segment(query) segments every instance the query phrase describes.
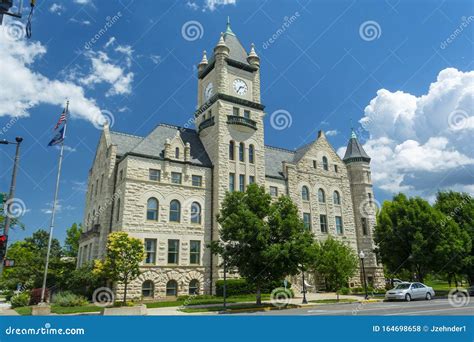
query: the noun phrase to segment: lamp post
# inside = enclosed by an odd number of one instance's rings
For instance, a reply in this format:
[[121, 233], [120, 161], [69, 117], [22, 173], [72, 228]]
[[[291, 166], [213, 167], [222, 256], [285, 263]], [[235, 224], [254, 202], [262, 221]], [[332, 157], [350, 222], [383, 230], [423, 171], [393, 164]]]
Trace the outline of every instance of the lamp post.
[[21, 142], [23, 141], [23, 137], [16, 137], [14, 142], [9, 141], [5, 140], [0, 140], [0, 144], [6, 144], [4, 145], [12, 144], [16, 144], [16, 149], [11, 182], [8, 199], [6, 203], [5, 214], [5, 219], [3, 235], [5, 236], [5, 240], [4, 245], [5, 250], [0, 250], [0, 276], [3, 271], [4, 258], [6, 254], [6, 248], [8, 240], [8, 233], [10, 226], [11, 222], [10, 211], [11, 201], [14, 197], [16, 185], [16, 179], [19, 160], [20, 146]]
[[227, 309], [226, 296], [227, 295], [226, 290], [226, 274], [227, 270], [226, 263], [226, 259], [224, 255], [224, 260], [223, 264], [224, 268], [224, 274], [223, 281], [224, 279], [223, 294], [223, 307], [225, 311]]
[[365, 290], [365, 298], [367, 301], [368, 297], [368, 294], [366, 278], [365, 269], [364, 261], [365, 257], [365, 254], [362, 249], [359, 254], [359, 257], [361, 261], [363, 273], [364, 286]]
[[302, 277], [303, 289], [302, 293], [303, 291], [303, 297], [302, 304], [308, 304], [308, 302], [306, 298], [306, 286], [305, 281], [304, 270], [302, 267]]

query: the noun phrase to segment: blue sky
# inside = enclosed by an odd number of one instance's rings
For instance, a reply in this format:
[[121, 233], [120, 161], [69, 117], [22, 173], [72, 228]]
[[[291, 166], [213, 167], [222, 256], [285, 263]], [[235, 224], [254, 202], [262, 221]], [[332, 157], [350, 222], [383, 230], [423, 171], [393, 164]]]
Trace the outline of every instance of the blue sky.
[[[245, 0], [143, 1], [123, 0], [117, 1], [76, 0], [72, 1], [39, 1], [33, 20], [33, 37], [28, 41], [21, 30], [25, 17], [20, 22], [7, 18], [0, 36], [2, 72], [0, 76], [0, 138], [14, 139], [18, 134], [24, 137], [16, 197], [24, 202], [26, 210], [22, 218], [27, 230], [11, 232], [11, 240], [21, 239], [39, 228], [48, 228], [59, 150], [46, 147], [66, 98], [70, 98], [72, 119], [69, 124], [55, 237], [63, 240], [67, 226], [82, 220], [87, 176], [100, 134], [100, 117], [106, 117], [114, 130], [145, 136], [160, 121], [182, 126], [191, 120], [196, 104], [196, 67], [205, 48], [210, 54], [230, 15], [232, 29], [248, 50], [253, 42], [261, 59], [262, 99], [267, 112], [265, 138], [267, 144], [293, 149], [316, 138], [317, 130], [324, 129], [336, 150], [342, 154], [350, 132], [351, 122], [372, 159], [376, 197], [381, 202], [400, 190], [432, 200], [437, 188], [444, 188], [474, 192], [474, 156], [471, 139], [474, 128], [473, 107], [473, 78], [474, 7], [471, 1], [255, 1]], [[0, 190], [8, 192], [14, 146], [0, 145]], [[271, 126], [271, 114], [283, 112], [292, 120], [282, 130]]]

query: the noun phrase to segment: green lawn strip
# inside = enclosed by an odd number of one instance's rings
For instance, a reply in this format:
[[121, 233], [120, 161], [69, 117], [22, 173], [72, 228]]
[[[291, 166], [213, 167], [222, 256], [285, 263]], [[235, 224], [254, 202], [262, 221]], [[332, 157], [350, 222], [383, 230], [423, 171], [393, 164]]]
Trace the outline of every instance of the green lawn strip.
[[25, 316], [31, 315], [32, 310], [30, 306], [26, 306], [24, 307], [18, 307], [13, 309], [20, 315]]
[[325, 304], [342, 303], [350, 303], [357, 302], [360, 300], [348, 298], [342, 298], [338, 300], [336, 299], [327, 299], [315, 300], [311, 300], [308, 302], [313, 303]]
[[[147, 308], [173, 307], [186, 305], [187, 307], [197, 305], [223, 304], [223, 297], [216, 297], [214, 298], [207, 298], [203, 299], [195, 298], [191, 298], [187, 300], [171, 301], [165, 301], [146, 303]], [[244, 296], [232, 296], [227, 298], [228, 303], [253, 302], [256, 300], [255, 295], [246, 295]], [[271, 296], [268, 294], [262, 294], [262, 300], [268, 300]]]
[[[244, 309], [249, 310], [261, 311], [267, 309], [278, 309], [269, 303], [265, 303], [261, 305], [247, 303], [245, 304], [240, 304], [229, 306], [227, 307], [226, 312], [230, 313]], [[187, 307], [179, 310], [186, 313], [214, 312], [224, 311], [224, 307], [221, 305], [217, 306], [214, 306], [201, 308], [197, 308]], [[280, 308], [282, 309], [297, 308], [298, 306], [290, 304], [284, 308]]]
[[93, 305], [89, 305], [72, 307], [68, 307], [54, 306], [54, 304], [51, 308], [51, 312], [57, 314], [71, 314], [76, 313], [95, 312], [99, 312], [103, 309], [100, 307]]

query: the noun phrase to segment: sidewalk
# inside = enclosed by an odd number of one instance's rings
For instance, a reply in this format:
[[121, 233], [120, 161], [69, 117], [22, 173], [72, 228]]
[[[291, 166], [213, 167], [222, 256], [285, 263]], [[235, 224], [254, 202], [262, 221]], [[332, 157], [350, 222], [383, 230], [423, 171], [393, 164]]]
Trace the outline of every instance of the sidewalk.
[[0, 316], [19, 316], [19, 315], [15, 310], [11, 309], [11, 305], [3, 301], [0, 301]]

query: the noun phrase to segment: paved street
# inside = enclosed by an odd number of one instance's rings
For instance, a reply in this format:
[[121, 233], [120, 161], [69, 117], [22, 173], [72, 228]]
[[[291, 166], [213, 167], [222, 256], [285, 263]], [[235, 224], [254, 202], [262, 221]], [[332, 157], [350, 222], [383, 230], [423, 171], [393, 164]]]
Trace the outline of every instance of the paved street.
[[468, 305], [458, 308], [451, 306], [447, 299], [436, 299], [431, 301], [394, 302], [359, 303], [343, 304], [333, 304], [309, 306], [304, 308], [283, 310], [275, 310], [263, 312], [251, 313], [242, 313], [242, 315], [333, 315], [349, 316], [356, 315], [373, 315], [377, 316], [402, 315], [470, 315], [474, 316], [474, 299]]

